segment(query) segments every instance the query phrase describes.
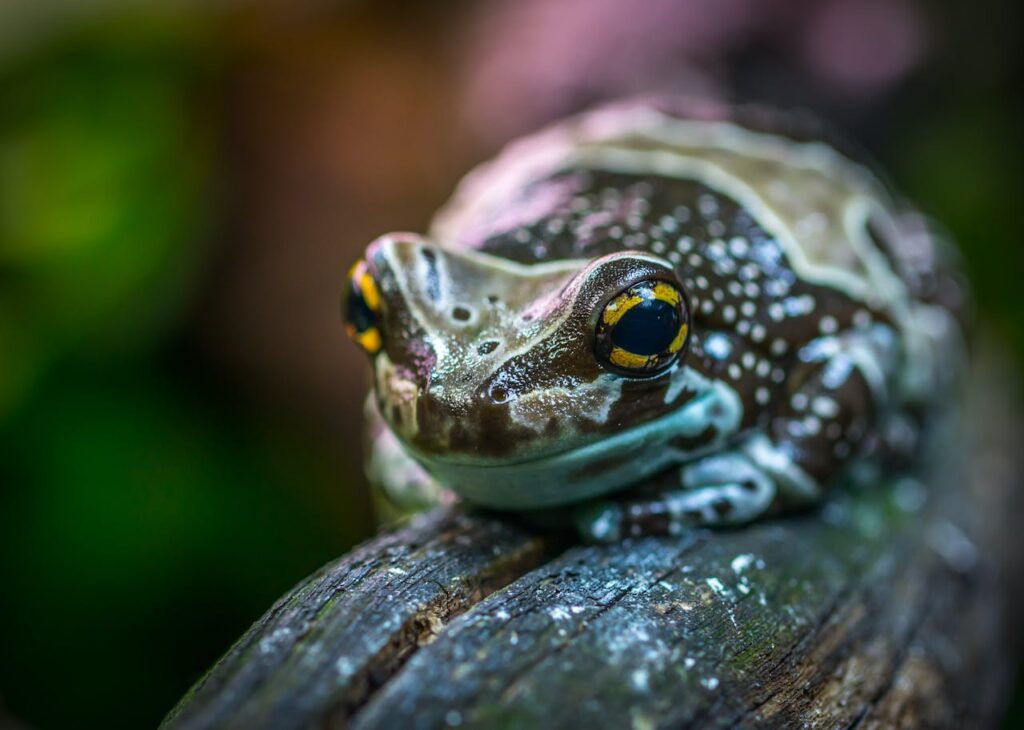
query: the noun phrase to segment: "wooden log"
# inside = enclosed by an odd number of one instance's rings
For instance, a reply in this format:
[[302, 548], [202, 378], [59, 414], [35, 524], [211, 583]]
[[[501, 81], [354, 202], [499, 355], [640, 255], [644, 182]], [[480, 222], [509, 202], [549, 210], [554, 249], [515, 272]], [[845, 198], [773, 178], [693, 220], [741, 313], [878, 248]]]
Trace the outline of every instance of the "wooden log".
[[164, 723], [167, 728], [715, 727], [984, 728], [997, 723], [1010, 687], [1017, 638], [1013, 621], [1023, 545], [1015, 521], [1022, 505], [1020, 419], [1002, 388], [1009, 376], [989, 369], [976, 379], [969, 414], [974, 433], [949, 435], [918, 475], [845, 490], [822, 510], [729, 531], [698, 531], [676, 538], [630, 540], [613, 546], [587, 546], [530, 530], [505, 518], [440, 510], [371, 541], [302, 582], [263, 616], [174, 709]]

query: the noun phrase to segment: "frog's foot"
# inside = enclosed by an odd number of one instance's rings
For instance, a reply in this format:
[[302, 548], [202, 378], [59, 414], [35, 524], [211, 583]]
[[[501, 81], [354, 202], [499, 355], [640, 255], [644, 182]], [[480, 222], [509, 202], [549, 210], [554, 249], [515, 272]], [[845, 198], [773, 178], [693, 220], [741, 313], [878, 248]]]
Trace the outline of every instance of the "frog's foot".
[[629, 536], [676, 534], [695, 527], [736, 525], [753, 521], [767, 512], [775, 503], [778, 490], [775, 477], [742, 448], [703, 458], [680, 468], [679, 477], [681, 489], [666, 492], [651, 500], [618, 502], [608, 501], [587, 504], [576, 511], [576, 525], [585, 540], [600, 542], [613, 542]]

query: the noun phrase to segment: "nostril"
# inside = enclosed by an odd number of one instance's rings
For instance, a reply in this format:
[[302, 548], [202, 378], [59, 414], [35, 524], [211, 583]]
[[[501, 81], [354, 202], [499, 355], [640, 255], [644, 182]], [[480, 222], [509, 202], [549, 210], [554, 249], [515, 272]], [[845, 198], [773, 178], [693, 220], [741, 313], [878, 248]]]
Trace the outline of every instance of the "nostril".
[[499, 404], [507, 402], [509, 395], [507, 389], [501, 385], [497, 384], [492, 384], [489, 389], [489, 395], [493, 403]]
[[451, 312], [452, 318], [458, 321], [464, 322], [469, 320], [472, 316], [472, 312], [466, 307], [460, 305], [454, 307]]
[[481, 355], [486, 355], [491, 353], [495, 351], [500, 344], [496, 341], [491, 340], [483, 343], [478, 347], [478, 353]]

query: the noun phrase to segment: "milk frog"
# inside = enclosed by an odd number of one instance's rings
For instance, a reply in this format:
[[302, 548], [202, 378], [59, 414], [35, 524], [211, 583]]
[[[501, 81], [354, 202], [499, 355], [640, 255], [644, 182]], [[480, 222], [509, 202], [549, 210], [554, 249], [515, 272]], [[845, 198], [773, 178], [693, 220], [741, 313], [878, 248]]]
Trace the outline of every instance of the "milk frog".
[[946, 397], [961, 360], [959, 313], [964, 295], [930, 226], [865, 166], [784, 117], [759, 111], [705, 107], [695, 113], [673, 102], [645, 101], [601, 107], [516, 142], [465, 178], [425, 235], [393, 232], [374, 241], [350, 273], [346, 301], [348, 334], [370, 355], [375, 385], [366, 407], [373, 435], [368, 471], [392, 498], [408, 505], [459, 496], [468, 502], [500, 510], [528, 511], [568, 506], [584, 535], [594, 540], [748, 522], [780, 509], [815, 503], [842, 468], [872, 454], [913, 450], [914, 435], [929, 405]]

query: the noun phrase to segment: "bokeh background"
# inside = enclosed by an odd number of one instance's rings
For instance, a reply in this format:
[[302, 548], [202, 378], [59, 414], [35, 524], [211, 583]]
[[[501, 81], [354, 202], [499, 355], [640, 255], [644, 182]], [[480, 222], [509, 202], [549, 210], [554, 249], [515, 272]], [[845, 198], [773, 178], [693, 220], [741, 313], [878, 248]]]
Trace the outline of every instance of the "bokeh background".
[[344, 338], [337, 306], [345, 271], [370, 239], [390, 229], [421, 230], [461, 174], [512, 137], [604, 98], [653, 90], [706, 94], [810, 108], [836, 124], [883, 162], [898, 185], [947, 226], [959, 243], [975, 285], [982, 322], [1024, 355], [1022, 128], [1021, 4], [1012, 0], [963, 3], [908, 0], [551, 0], [412, 1], [388, 0], [167, 0], [3, 0], [0, 14], [0, 727], [153, 727], [181, 694], [281, 592], [375, 530], [369, 497], [360, 473], [360, 406], [367, 375], [363, 357]]

